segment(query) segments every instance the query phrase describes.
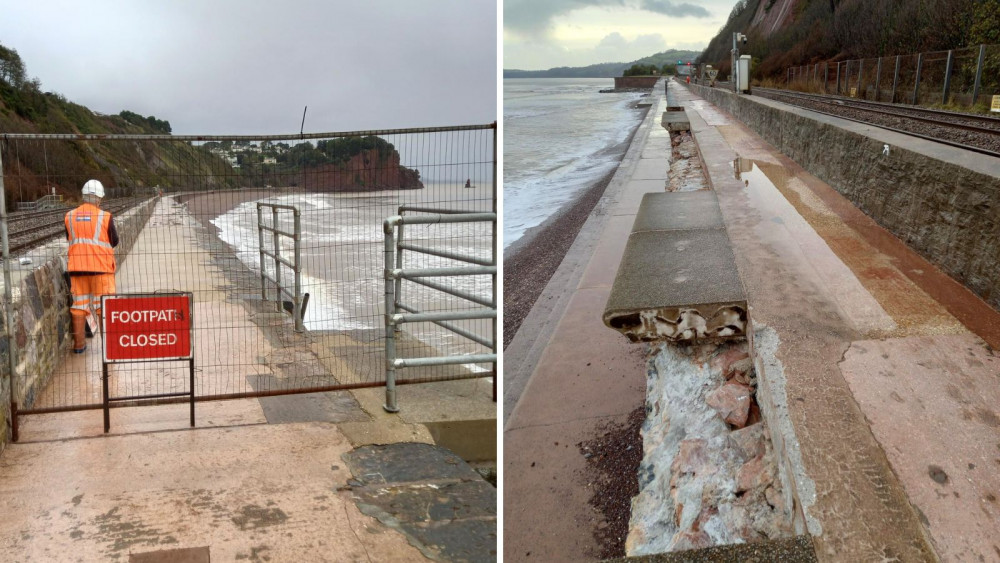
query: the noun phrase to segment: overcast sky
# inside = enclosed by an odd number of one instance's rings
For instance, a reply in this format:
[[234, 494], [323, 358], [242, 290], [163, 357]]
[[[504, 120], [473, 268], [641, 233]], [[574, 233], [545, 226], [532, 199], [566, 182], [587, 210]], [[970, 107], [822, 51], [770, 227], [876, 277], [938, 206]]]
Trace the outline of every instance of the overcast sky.
[[116, 114], [124, 109], [170, 121], [174, 134], [211, 134], [298, 133], [304, 106], [308, 106], [304, 132], [320, 132], [488, 123], [497, 119], [497, 3], [492, 0], [370, 0], [358, 1], [290, 0], [283, 2], [264, 0], [87, 0], [35, 2], [0, 0], [0, 43], [19, 52], [30, 77], [40, 79], [43, 90], [57, 92], [98, 112]]
[[531, 70], [546, 69], [559, 66], [582, 66], [606, 62], [628, 62], [668, 49], [702, 50], [727, 20], [737, 0], [505, 0], [503, 7], [503, 68]]

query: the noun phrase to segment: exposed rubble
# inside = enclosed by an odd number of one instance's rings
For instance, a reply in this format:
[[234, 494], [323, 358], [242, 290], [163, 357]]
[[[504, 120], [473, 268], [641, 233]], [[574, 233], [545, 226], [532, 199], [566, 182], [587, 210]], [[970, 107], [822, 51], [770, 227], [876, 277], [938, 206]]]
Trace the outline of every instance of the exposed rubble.
[[626, 553], [634, 556], [793, 536], [789, 511], [782, 499], [772, 447], [756, 401], [756, 379], [745, 341], [682, 347], [664, 344], [655, 347], [648, 368], [646, 418], [642, 428], [644, 454], [639, 473], [640, 493], [633, 501]]

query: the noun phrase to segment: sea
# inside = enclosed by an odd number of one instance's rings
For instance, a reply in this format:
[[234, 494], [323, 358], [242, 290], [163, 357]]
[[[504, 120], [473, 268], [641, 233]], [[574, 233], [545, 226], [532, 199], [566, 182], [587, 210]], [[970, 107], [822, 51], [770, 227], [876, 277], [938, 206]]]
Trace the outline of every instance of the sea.
[[529, 79], [503, 79], [503, 249], [518, 241], [530, 228], [540, 225], [615, 168], [627, 149], [625, 142], [643, 114], [630, 106], [641, 97], [641, 93], [599, 93], [613, 86], [611, 78], [533, 78]]

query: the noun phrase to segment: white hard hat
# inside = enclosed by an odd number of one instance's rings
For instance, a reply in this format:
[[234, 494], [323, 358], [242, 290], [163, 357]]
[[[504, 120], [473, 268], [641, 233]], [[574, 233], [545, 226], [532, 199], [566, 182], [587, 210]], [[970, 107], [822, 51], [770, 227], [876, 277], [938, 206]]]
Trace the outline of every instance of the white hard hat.
[[94, 195], [100, 198], [104, 198], [105, 194], [104, 188], [101, 182], [92, 178], [84, 184], [82, 190], [82, 195]]

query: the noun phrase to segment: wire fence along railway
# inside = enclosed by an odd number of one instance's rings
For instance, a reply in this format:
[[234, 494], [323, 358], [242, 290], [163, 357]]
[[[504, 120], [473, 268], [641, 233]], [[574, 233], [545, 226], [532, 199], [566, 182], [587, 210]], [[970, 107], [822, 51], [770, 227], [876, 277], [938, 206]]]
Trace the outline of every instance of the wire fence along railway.
[[835, 96], [786, 91], [759, 87], [754, 89], [754, 94], [770, 98], [830, 115], [870, 124], [985, 154], [1000, 157], [1000, 118], [984, 115], [978, 115], [910, 106], [860, 100]]
[[788, 68], [785, 79], [789, 89], [841, 94], [860, 99], [917, 105], [935, 105], [970, 108], [974, 111], [988, 111], [1000, 101], [1000, 45], [980, 45], [972, 47], [943, 51], [832, 62], [825, 62]]
[[[41, 244], [45, 243], [55, 238], [65, 237], [64, 216], [71, 208], [67, 206], [62, 208], [30, 212], [17, 212], [9, 214], [7, 221], [9, 236], [9, 250], [12, 255], [18, 256]], [[101, 207], [114, 215], [118, 215], [130, 209], [145, 199], [144, 198], [132, 197], [106, 200]]]
[[[387, 386], [386, 333], [391, 334], [397, 384], [493, 377], [495, 386], [496, 136], [496, 123], [484, 125], [280, 136], [162, 136], [8, 135], [0, 138], [0, 166], [8, 193], [17, 186], [80, 186], [91, 175], [110, 188], [133, 194], [163, 194], [126, 200], [111, 210], [119, 217], [127, 204], [150, 214], [116, 273], [118, 293], [192, 292], [194, 301], [195, 398], [200, 401]], [[18, 414], [102, 408], [100, 334], [84, 355], [70, 354], [68, 287], [42, 287], [62, 271], [52, 244], [19, 251], [33, 266], [18, 268], [18, 260], [5, 260], [5, 268], [21, 288], [6, 341], [11, 345], [12, 401]], [[119, 397], [166, 395], [187, 388], [187, 363], [116, 364], [109, 377], [111, 395]], [[21, 235], [37, 239], [49, 229], [60, 236], [64, 210], [29, 215], [12, 213], [7, 219], [13, 255]], [[408, 250], [393, 266], [398, 279], [387, 279], [384, 222], [406, 210], [406, 227], [395, 244]], [[428, 221], [436, 209], [487, 217], [476, 222]], [[385, 318], [387, 286], [396, 294], [390, 306], [415, 310], [421, 314], [395, 313], [398, 323]], [[90, 155], [102, 165], [97, 172], [71, 166], [70, 155]], [[285, 215], [258, 214], [258, 203], [292, 211]], [[490, 267], [451, 275], [470, 260]], [[182, 399], [122, 402], [115, 406]]]

